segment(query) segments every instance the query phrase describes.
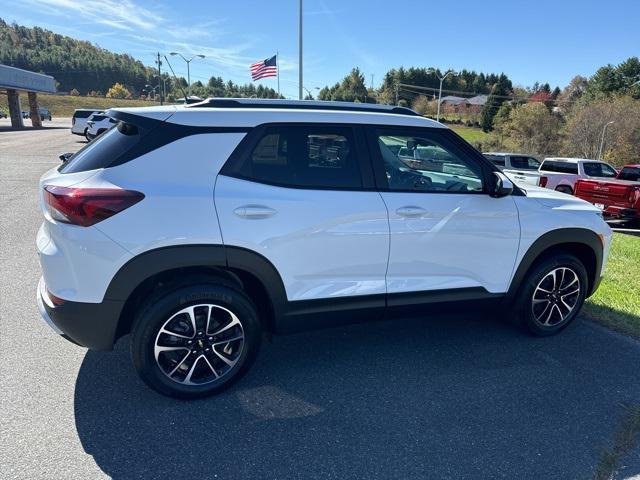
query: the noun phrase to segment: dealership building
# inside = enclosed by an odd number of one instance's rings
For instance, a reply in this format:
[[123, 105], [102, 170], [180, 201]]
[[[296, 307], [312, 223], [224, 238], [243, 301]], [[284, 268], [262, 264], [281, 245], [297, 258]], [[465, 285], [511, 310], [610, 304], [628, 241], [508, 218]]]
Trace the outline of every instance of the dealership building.
[[11, 119], [11, 125], [14, 129], [24, 127], [22, 109], [19, 93], [26, 92], [28, 96], [28, 108], [24, 110], [29, 111], [31, 122], [34, 127], [41, 127], [41, 120], [38, 109], [38, 102], [37, 93], [55, 93], [55, 79], [51, 76], [25, 70], [0, 64], [0, 94], [6, 94], [8, 98], [9, 115]]

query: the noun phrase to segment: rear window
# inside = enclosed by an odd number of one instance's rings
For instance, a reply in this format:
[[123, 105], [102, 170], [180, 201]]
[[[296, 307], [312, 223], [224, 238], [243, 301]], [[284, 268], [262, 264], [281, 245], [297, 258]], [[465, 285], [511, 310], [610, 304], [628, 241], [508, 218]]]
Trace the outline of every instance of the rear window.
[[76, 110], [75, 112], [74, 110], [73, 118], [87, 118], [93, 114], [97, 112], [96, 111], [90, 110]]
[[552, 172], [574, 174], [578, 174], [578, 167], [577, 163], [573, 163], [558, 161], [548, 160], [544, 160], [540, 168], [541, 171], [547, 171]]
[[537, 170], [540, 166], [540, 162], [534, 158], [530, 157], [522, 156], [511, 156], [511, 166], [518, 169], [525, 170]]
[[635, 181], [640, 181], [640, 168], [636, 167], [624, 167], [619, 174], [618, 178], [622, 180]]
[[139, 129], [132, 125], [120, 123], [116, 127], [109, 130], [89, 143], [73, 155], [59, 170], [62, 173], [73, 173], [103, 168], [105, 168], [112, 164], [117, 158], [121, 156], [139, 143], [141, 139], [141, 135]]
[[586, 176], [599, 177], [612, 178], [616, 176], [617, 172], [613, 168], [606, 164], [597, 162], [584, 162], [583, 166]]
[[493, 155], [489, 155], [485, 154], [484, 156], [489, 160], [495, 165], [500, 166], [505, 166], [505, 157], [503, 156]]

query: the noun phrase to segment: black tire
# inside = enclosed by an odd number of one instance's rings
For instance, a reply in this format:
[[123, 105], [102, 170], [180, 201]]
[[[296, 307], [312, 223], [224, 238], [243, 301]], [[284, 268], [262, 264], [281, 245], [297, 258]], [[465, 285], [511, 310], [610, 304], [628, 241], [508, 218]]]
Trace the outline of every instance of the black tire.
[[559, 185], [561, 186], [557, 186], [555, 190], [561, 193], [564, 193], [569, 195], [573, 195], [573, 190], [570, 186], [564, 185]]
[[[558, 333], [572, 323], [578, 314], [585, 300], [588, 286], [588, 276], [585, 268], [578, 258], [569, 254], [556, 254], [542, 259], [534, 264], [519, 289], [513, 308], [512, 314], [516, 321], [534, 335], [547, 336]], [[575, 284], [568, 284], [573, 278], [569, 272], [573, 272], [579, 283], [577, 293], [570, 296], [565, 295], [575, 290]], [[559, 291], [554, 294], [547, 294], [542, 290], [554, 290], [549, 287], [553, 281], [556, 285], [558, 280], [560, 284]], [[556, 280], [549, 276], [556, 270]], [[568, 310], [567, 305], [572, 305], [572, 310]], [[550, 311], [542, 310], [550, 306]]]
[[[184, 399], [203, 397], [216, 394], [227, 388], [244, 374], [254, 362], [260, 346], [262, 335], [262, 327], [254, 305], [244, 293], [232, 287], [218, 283], [201, 283], [196, 285], [186, 286], [170, 289], [150, 297], [140, 309], [135, 321], [131, 338], [131, 354], [133, 365], [144, 382], [154, 390], [164, 395]], [[232, 313], [240, 323], [239, 331], [244, 334], [242, 348], [231, 342], [226, 343], [222, 353], [212, 342], [207, 344], [207, 340], [219, 341], [220, 338], [209, 337], [205, 327], [204, 338], [200, 339], [196, 336], [206, 320], [202, 320], [203, 315], [198, 313], [203, 307], [199, 306], [194, 308], [194, 322], [198, 325], [193, 334], [198, 346], [192, 340], [193, 345], [175, 352], [168, 352], [172, 357], [160, 352], [158, 362], [155, 355], [156, 340], [164, 344], [168, 340], [186, 342], [171, 335], [167, 336], [159, 331], [167, 324], [167, 328], [175, 329], [168, 320], [187, 307], [204, 304], [216, 305], [210, 311], [216, 311], [233, 320]], [[185, 369], [189, 369], [189, 353], [193, 353], [196, 360], [191, 365], [198, 364], [192, 370], [209, 374], [207, 383], [193, 384], [179, 383], [190, 378], [183, 376]], [[233, 367], [221, 361], [223, 352], [236, 354]], [[178, 369], [172, 378], [168, 376], [167, 370]], [[226, 352], [231, 347], [238, 350], [235, 352]], [[191, 326], [188, 332], [183, 334], [190, 336]], [[208, 345], [210, 353], [204, 353]], [[217, 375], [212, 380], [211, 375]]]
[[90, 142], [91, 140], [88, 135], [88, 128], [85, 128], [84, 131], [84, 137], [86, 138], [87, 142]]

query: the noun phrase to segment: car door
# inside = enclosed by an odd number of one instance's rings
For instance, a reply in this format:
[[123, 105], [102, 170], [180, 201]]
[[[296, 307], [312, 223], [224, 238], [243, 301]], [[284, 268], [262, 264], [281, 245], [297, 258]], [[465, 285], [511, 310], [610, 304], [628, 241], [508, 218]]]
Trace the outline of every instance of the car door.
[[296, 301], [374, 295], [380, 306], [384, 306], [385, 282], [389, 244], [389, 229], [385, 204], [375, 190], [368, 152], [362, 133], [349, 126], [331, 126], [319, 124], [295, 125], [264, 125], [249, 133], [216, 179], [215, 204], [225, 245], [245, 248], [263, 255], [275, 266], [283, 281], [288, 301]]
[[[370, 127], [367, 134], [374, 162], [377, 183], [388, 210], [391, 236], [388, 271], [386, 277], [389, 305], [394, 305], [394, 294], [445, 291], [469, 295], [507, 292], [517, 255], [520, 234], [519, 217], [512, 197], [494, 198], [488, 194], [488, 180], [494, 171], [482, 156], [446, 128], [384, 128]], [[414, 151], [413, 158], [419, 158], [420, 162], [406, 162], [399, 152]]]

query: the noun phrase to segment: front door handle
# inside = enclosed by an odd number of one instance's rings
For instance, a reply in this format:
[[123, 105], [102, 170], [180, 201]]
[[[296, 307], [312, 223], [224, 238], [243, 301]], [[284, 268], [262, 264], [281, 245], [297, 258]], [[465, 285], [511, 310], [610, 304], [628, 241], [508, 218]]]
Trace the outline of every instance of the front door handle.
[[258, 205], [247, 205], [236, 208], [234, 212], [236, 215], [241, 217], [255, 219], [267, 218], [275, 214], [276, 210], [266, 206]]
[[421, 216], [427, 213], [427, 211], [421, 207], [417, 206], [404, 206], [406, 207], [401, 207], [396, 210], [396, 212], [399, 216], [408, 217], [412, 217]]

